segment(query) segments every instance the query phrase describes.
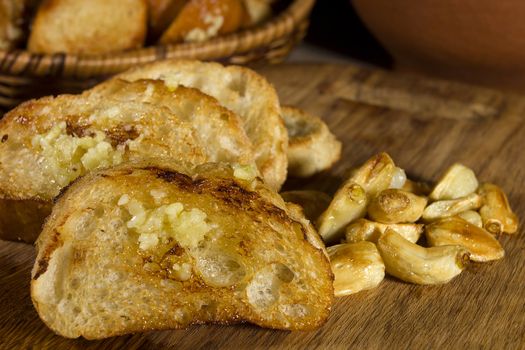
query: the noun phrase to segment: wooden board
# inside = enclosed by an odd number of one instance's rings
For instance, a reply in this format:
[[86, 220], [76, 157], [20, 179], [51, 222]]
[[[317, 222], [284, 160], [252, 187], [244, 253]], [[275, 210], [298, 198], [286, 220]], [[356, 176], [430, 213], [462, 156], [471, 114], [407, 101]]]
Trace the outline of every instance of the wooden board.
[[[329, 320], [322, 328], [312, 332], [290, 332], [261, 329], [250, 325], [228, 326], [196, 326], [185, 330], [154, 332], [113, 338], [102, 341], [70, 340], [54, 335], [39, 319], [32, 306], [29, 294], [29, 278], [34, 256], [33, 247], [19, 243], [0, 242], [0, 349], [7, 349], [32, 347], [57, 349], [96, 348], [159, 348], [164, 347], [200, 349], [313, 348], [468, 348], [525, 348], [525, 247], [522, 228], [517, 236], [500, 238], [507, 256], [499, 262], [472, 265], [451, 283], [440, 286], [414, 286], [389, 277], [376, 289], [336, 300]], [[453, 162], [462, 162], [475, 170], [481, 180], [499, 183], [509, 195], [512, 206], [521, 218], [525, 218], [525, 99], [488, 90], [455, 84], [393, 75], [384, 72], [350, 66], [320, 65], [290, 66], [267, 67], [261, 70], [275, 85], [283, 103], [296, 105], [325, 118], [331, 128], [344, 143], [343, 158], [332, 171], [307, 180], [289, 180], [286, 188], [303, 187], [334, 191], [348, 168], [362, 162], [375, 153], [385, 150], [414, 179], [434, 180]]]

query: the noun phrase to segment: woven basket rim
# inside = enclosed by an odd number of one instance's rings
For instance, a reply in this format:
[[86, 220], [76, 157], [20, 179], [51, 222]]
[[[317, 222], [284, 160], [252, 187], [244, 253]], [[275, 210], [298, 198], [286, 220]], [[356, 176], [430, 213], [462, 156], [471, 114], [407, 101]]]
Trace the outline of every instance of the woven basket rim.
[[202, 60], [228, 56], [240, 52], [246, 52], [268, 44], [280, 38], [290, 35], [298, 24], [306, 19], [316, 0], [293, 0], [287, 8], [267, 22], [259, 26], [214, 38], [204, 42], [194, 43], [183, 43], [168, 45], [157, 45], [113, 53], [96, 55], [85, 55], [58, 53], [54, 54], [44, 54], [32, 53], [26, 50], [0, 50], [0, 73], [15, 75], [39, 77], [60, 76], [86, 78], [116, 73], [124, 68], [164, 58], [184, 58], [190, 55], [198, 55]]

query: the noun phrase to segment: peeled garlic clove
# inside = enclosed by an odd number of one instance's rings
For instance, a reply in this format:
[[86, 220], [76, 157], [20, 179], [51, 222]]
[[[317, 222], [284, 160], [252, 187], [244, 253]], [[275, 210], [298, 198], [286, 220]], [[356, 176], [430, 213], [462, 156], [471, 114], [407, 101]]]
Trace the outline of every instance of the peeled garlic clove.
[[367, 199], [366, 193], [360, 185], [346, 181], [341, 188], [336, 193], [332, 201], [326, 210], [318, 217], [317, 224], [318, 231], [326, 244], [336, 242], [344, 236], [344, 227], [356, 219], [363, 217], [366, 213]]
[[295, 191], [288, 191], [280, 193], [281, 197], [287, 202], [291, 202], [299, 205], [303, 208], [304, 214], [306, 218], [314, 222], [319, 216], [329, 205], [332, 200], [330, 196], [323, 192], [312, 190], [297, 190]]
[[459, 217], [470, 223], [479, 227], [483, 227], [482, 219], [479, 213], [473, 210], [467, 210], [457, 214], [457, 217]]
[[395, 167], [394, 170], [389, 188], [402, 189], [405, 184], [407, 180], [407, 178], [406, 174], [404, 170], [398, 167]]
[[466, 196], [476, 191], [478, 187], [478, 181], [473, 171], [469, 168], [461, 164], [457, 163], [450, 167], [438, 182], [429, 196], [431, 200], [445, 200], [454, 199]]
[[507, 197], [501, 188], [496, 185], [488, 183], [480, 185], [478, 192], [482, 197], [484, 203], [479, 212], [482, 219], [484, 228], [492, 234], [499, 234], [503, 232], [505, 233], [512, 234], [516, 233], [518, 229], [518, 219], [516, 215], [510, 207]]
[[387, 273], [404, 281], [419, 284], [441, 284], [449, 281], [462, 272], [468, 261], [469, 254], [466, 249], [458, 245], [454, 245], [425, 248], [410, 242], [405, 239], [393, 230], [389, 229], [379, 238], [377, 246], [383, 260]]
[[433, 246], [460, 245], [467, 249], [470, 254], [470, 259], [477, 262], [484, 262], [503, 258], [505, 251], [495, 237], [483, 229], [460, 218], [455, 217], [438, 220], [437, 221], [425, 227], [425, 232], [428, 243]]
[[376, 197], [371, 200], [368, 207], [368, 214], [371, 219], [375, 221], [388, 224], [414, 222], [420, 218], [425, 208], [427, 202], [426, 198], [417, 196], [412, 193], [396, 189], [388, 189], [383, 191]]
[[383, 152], [369, 159], [360, 167], [354, 170], [348, 181], [354, 183], [359, 184], [365, 191], [369, 197], [374, 197], [380, 192], [390, 187], [392, 183], [392, 179], [396, 171], [396, 167], [392, 159], [388, 154]]
[[431, 191], [431, 189], [430, 185], [424, 182], [418, 182], [408, 179], [406, 179], [405, 183], [401, 189], [405, 191], [413, 193], [420, 196], [428, 196]]
[[347, 243], [355, 243], [363, 241], [377, 242], [377, 240], [381, 234], [380, 230], [376, 227], [372, 221], [362, 218], [354, 221], [347, 226], [345, 232], [345, 239]]
[[470, 210], [477, 209], [481, 207], [482, 203], [482, 197], [475, 193], [460, 198], [449, 200], [442, 200], [434, 202], [427, 206], [424, 211], [422, 217], [426, 221], [433, 221], [441, 218], [453, 216], [465, 211]]
[[363, 241], [358, 243], [348, 244], [340, 244], [328, 248], [328, 252], [333, 273], [335, 278], [333, 283], [335, 296], [338, 297], [356, 293], [360, 291], [374, 288], [379, 285], [384, 278], [385, 272], [385, 266], [374, 243]]
[[346, 242], [351, 243], [362, 241], [376, 242], [383, 233], [389, 228], [394, 230], [409, 241], [415, 243], [419, 238], [423, 230], [424, 225], [412, 223], [398, 224], [385, 224], [364, 219], [358, 219], [347, 226], [345, 236]]

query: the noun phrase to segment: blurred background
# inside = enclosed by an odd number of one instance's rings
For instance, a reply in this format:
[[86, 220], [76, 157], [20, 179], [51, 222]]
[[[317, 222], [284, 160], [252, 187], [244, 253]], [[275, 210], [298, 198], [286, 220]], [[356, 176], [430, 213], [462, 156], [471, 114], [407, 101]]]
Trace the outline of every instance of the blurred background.
[[295, 62], [335, 62], [339, 63], [352, 62], [375, 65], [385, 68], [393, 68], [392, 58], [379, 42], [373, 36], [359, 17], [350, 0], [318, 0], [313, 8], [310, 19], [310, 25], [306, 36], [303, 42], [291, 52], [288, 61]]
[[167, 58], [186, 58], [218, 61], [223, 63], [254, 65], [293, 62], [349, 63], [378, 67], [394, 71], [453, 80], [521, 93], [525, 91], [525, 2], [520, 0], [317, 0], [129, 0], [127, 5], [119, 0], [62, 0], [55, 3], [49, 0], [7, 0], [0, 3], [0, 108], [8, 109], [28, 99], [51, 94], [79, 92], [110, 76], [140, 64]]
[[311, 24], [304, 42], [288, 57], [290, 61], [356, 62], [362, 64], [378, 66], [392, 70], [419, 74], [483, 85], [516, 92], [525, 93], [525, 2], [512, 0], [438, 0], [338, 0], [316, 1], [311, 17]]

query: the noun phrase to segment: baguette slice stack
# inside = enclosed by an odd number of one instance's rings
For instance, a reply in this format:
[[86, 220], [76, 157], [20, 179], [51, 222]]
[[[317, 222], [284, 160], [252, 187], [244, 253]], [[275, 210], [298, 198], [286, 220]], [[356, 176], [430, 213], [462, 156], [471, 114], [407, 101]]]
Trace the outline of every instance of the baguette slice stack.
[[[333, 147], [335, 154], [329, 155], [322, 144], [326, 138], [334, 140], [320, 120], [293, 109], [298, 124], [285, 128], [282, 111], [275, 90], [264, 78], [245, 68], [190, 61], [165, 61], [135, 69], [104, 82], [78, 95], [63, 95], [28, 101], [6, 114], [0, 122], [0, 235], [3, 240], [17, 238], [32, 242], [41, 234], [37, 244], [38, 256], [33, 272], [32, 296], [39, 315], [50, 328], [67, 337], [102, 338], [120, 334], [157, 329], [178, 328], [205, 322], [230, 323], [246, 321], [262, 326], [283, 329], [309, 329], [319, 326], [327, 317], [333, 296], [332, 275], [323, 243], [298, 206], [284, 201], [276, 192], [286, 179], [288, 139], [304, 156], [296, 163], [313, 161], [318, 172], [331, 164], [339, 155], [339, 148]], [[296, 140], [298, 131], [312, 135], [306, 149]], [[318, 155], [330, 159], [320, 165]]]

